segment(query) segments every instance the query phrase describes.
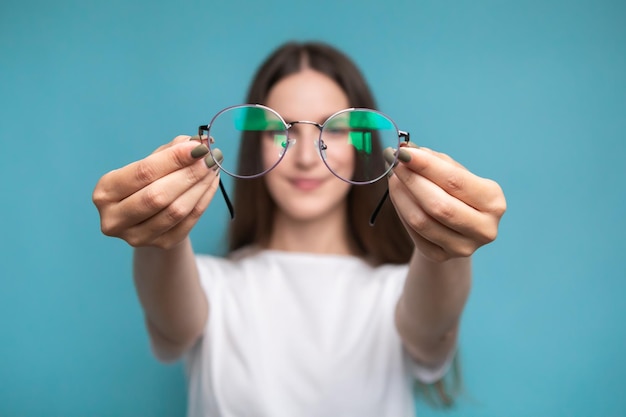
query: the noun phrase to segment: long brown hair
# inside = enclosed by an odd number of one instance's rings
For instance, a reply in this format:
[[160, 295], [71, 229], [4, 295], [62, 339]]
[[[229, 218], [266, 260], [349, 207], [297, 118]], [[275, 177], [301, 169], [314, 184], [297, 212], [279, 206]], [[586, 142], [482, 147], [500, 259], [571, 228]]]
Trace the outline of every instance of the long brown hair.
[[[290, 42], [275, 50], [260, 67], [254, 77], [246, 99], [246, 103], [263, 104], [273, 86], [285, 77], [300, 71], [305, 67], [313, 69], [326, 75], [335, 81], [347, 95], [350, 107], [376, 108], [375, 100], [362, 74], [353, 62], [345, 55], [329, 45], [314, 42], [304, 43]], [[408, 262], [413, 251], [413, 244], [400, 221], [390, 201], [386, 202], [378, 216], [374, 226], [369, 226], [369, 217], [386, 190], [386, 181], [382, 180], [373, 184], [351, 187], [347, 197], [349, 231], [360, 254], [375, 264]], [[273, 224], [273, 214], [276, 208], [263, 179], [235, 180], [234, 202], [235, 218], [230, 224], [229, 235], [229, 252], [250, 245], [265, 245], [269, 239]], [[260, 157], [260, 149], [253, 146], [246, 146], [246, 153], [240, 160], [242, 164], [254, 164]]]

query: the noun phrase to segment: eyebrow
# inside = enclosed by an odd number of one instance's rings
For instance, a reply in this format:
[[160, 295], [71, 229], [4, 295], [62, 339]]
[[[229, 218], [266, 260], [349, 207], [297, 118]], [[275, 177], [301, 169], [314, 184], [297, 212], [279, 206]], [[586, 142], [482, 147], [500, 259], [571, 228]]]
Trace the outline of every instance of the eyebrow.
[[[337, 112], [333, 112], [328, 114], [321, 117], [320, 120], [311, 120], [303, 119], [306, 121], [311, 121], [317, 123], [321, 125], [326, 122], [329, 118]], [[281, 115], [282, 116], [286, 123], [290, 124], [294, 122], [302, 121], [304, 120], [300, 120], [292, 118], [288, 118]], [[337, 110], [340, 111], [342, 110]]]

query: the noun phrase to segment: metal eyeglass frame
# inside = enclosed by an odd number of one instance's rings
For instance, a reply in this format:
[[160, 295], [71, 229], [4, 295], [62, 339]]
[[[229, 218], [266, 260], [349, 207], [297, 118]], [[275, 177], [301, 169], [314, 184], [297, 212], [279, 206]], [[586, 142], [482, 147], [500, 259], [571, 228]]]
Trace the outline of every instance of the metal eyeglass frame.
[[[385, 114], [379, 111], [367, 108], [349, 108], [338, 111], [329, 116], [322, 124], [313, 121], [303, 120], [286, 122], [278, 112], [266, 106], [258, 104], [242, 104], [227, 107], [218, 112], [211, 120], [209, 124], [199, 126], [198, 131], [198, 136], [201, 142], [205, 144], [209, 149], [211, 156], [213, 157], [212, 141], [210, 139], [210, 130], [211, 126], [218, 117], [224, 113], [234, 109], [247, 107], [254, 108], [260, 108], [274, 114], [282, 122], [285, 132], [289, 134], [289, 129], [296, 124], [305, 124], [312, 125], [318, 128], [320, 132], [316, 143], [318, 147], [318, 154], [326, 166], [333, 175], [343, 181], [355, 185], [365, 185], [374, 183], [387, 176], [397, 162], [397, 150], [394, 154], [394, 162], [381, 175], [374, 179], [366, 181], [362, 181], [346, 180], [333, 171], [328, 164], [324, 153], [326, 146], [322, 139], [323, 130], [328, 121], [341, 114], [356, 111], [366, 111], [378, 114], [391, 122], [398, 135], [398, 144], [397, 149], [408, 144], [410, 140], [410, 136], [409, 132], [399, 130], [393, 120]], [[218, 159], [214, 158], [214, 160], [219, 169], [232, 177], [242, 179], [251, 179], [260, 177], [266, 174], [277, 166], [282, 161], [290, 146], [296, 141], [288, 138], [286, 142], [284, 150], [276, 162], [270, 167], [261, 173], [247, 176], [235, 174], [229, 171], [223, 167]], [[389, 189], [387, 188], [371, 215], [369, 222], [370, 226], [374, 225], [377, 216], [389, 194]], [[220, 177], [219, 183], [219, 187], [230, 214], [232, 220], [235, 214], [233, 205]]]

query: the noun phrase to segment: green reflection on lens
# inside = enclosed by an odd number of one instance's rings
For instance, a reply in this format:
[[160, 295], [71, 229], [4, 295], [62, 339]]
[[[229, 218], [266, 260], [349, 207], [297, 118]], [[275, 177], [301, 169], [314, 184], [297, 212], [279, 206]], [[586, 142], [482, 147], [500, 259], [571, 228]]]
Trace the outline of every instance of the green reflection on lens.
[[240, 111], [235, 113], [234, 120], [235, 128], [241, 131], [259, 131], [284, 130], [285, 128], [281, 120], [280, 120], [274, 115], [263, 108], [255, 107], [245, 107], [240, 109]]
[[369, 154], [372, 152], [372, 132], [374, 131], [394, 129], [392, 122], [390, 120], [378, 113], [367, 111], [353, 111], [348, 113], [348, 125], [350, 129], [349, 138], [349, 143], [359, 151]]
[[372, 151], [372, 136], [371, 132], [353, 131], [349, 131], [349, 144], [350, 144], [359, 151], [368, 153], [369, 155]]
[[353, 111], [349, 113], [349, 128], [366, 129], [376, 130], [387, 129], [393, 129], [394, 127], [391, 121], [385, 117], [378, 113], [371, 112], [367, 111]]

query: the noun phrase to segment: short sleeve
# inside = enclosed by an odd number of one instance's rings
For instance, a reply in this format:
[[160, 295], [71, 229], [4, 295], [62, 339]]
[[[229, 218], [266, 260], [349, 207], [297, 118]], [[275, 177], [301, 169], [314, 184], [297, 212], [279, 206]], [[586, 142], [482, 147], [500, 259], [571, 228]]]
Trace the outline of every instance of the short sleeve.
[[442, 379], [447, 374], [451, 367], [457, 352], [456, 346], [449, 353], [447, 358], [440, 366], [433, 368], [422, 365], [416, 362], [405, 349], [404, 352], [406, 362], [412, 376], [419, 381], [425, 384], [432, 384]]
[[215, 257], [208, 255], [196, 255], [195, 258], [201, 286], [208, 298], [212, 293], [214, 288], [219, 280], [228, 273], [229, 262], [226, 259]]

